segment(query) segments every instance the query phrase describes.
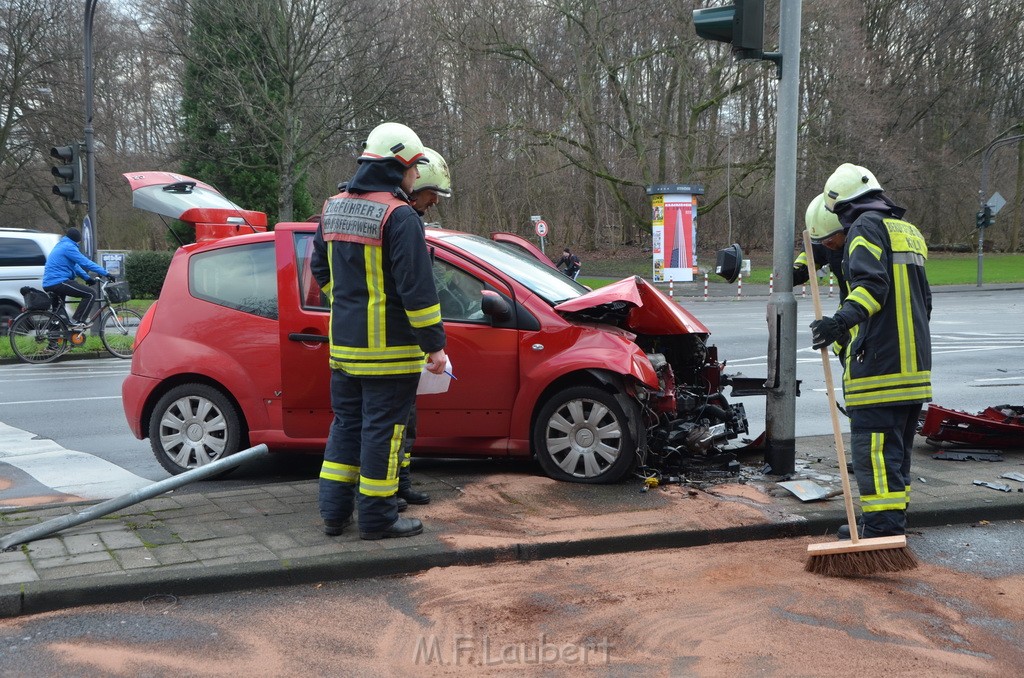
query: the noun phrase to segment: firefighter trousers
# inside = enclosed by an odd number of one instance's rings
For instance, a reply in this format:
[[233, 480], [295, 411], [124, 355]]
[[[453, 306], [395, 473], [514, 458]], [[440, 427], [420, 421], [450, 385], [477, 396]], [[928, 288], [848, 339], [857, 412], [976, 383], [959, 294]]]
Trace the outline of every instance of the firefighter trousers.
[[412, 448], [415, 442], [416, 436], [416, 426], [417, 422], [415, 402], [411, 409], [405, 431], [405, 442], [403, 446], [403, 452], [400, 464], [399, 477], [399, 492], [405, 492], [412, 490], [412, 485], [410, 468]]
[[367, 378], [353, 377], [340, 370], [333, 370], [331, 378], [331, 400], [334, 417], [328, 437], [319, 482], [319, 501], [321, 517], [328, 521], [344, 521], [351, 517], [358, 498], [358, 524], [361, 532], [374, 532], [389, 528], [398, 518], [396, 497], [406, 424], [414, 402], [419, 374], [407, 377]]
[[863, 525], [862, 536], [866, 538], [906, 534], [906, 509], [909, 502], [911, 455], [921, 404], [852, 409], [849, 411], [851, 422], [851, 448], [853, 467], [860, 495]]

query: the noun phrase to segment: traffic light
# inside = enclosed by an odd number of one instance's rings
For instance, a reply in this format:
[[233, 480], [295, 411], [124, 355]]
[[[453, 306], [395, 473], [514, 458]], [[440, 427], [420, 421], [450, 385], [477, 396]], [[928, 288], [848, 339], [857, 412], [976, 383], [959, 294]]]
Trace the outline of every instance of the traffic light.
[[735, 4], [711, 8], [693, 10], [693, 20], [697, 35], [702, 38], [731, 44], [733, 54], [738, 59], [760, 59], [764, 56], [763, 45], [764, 0], [736, 0]]
[[976, 225], [979, 229], [993, 226], [995, 223], [995, 217], [991, 205], [985, 204], [982, 210], [976, 213]]
[[51, 174], [64, 182], [52, 186], [53, 193], [73, 203], [78, 204], [82, 203], [82, 165], [80, 155], [80, 146], [77, 142], [69, 145], [51, 148], [50, 155], [62, 163], [51, 168]]

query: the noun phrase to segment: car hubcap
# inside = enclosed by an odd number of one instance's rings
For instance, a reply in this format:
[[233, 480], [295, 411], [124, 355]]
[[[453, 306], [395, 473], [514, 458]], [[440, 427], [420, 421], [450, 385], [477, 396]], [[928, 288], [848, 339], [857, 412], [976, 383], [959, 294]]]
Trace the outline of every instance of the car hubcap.
[[589, 400], [575, 400], [565, 404], [554, 413], [548, 422], [546, 439], [547, 449], [551, 457], [563, 471], [576, 477], [592, 478], [602, 474], [618, 459], [623, 435], [622, 424], [612, 411], [600, 402]]
[[175, 463], [183, 468], [192, 468], [204, 465], [220, 458], [226, 446], [227, 434], [227, 425], [221, 412], [209, 399], [194, 396], [177, 399], [167, 408], [161, 420], [161, 443], [165, 452]]

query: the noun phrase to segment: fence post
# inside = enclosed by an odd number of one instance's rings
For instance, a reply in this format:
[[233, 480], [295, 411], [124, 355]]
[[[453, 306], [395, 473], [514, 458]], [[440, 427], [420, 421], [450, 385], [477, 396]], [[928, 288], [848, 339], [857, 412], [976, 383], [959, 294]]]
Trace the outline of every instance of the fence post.
[[742, 295], [742, 273], [740, 273], [737, 278], [737, 299], [740, 299]]
[[704, 274], [704, 301], [708, 301], [708, 274], [706, 271]]

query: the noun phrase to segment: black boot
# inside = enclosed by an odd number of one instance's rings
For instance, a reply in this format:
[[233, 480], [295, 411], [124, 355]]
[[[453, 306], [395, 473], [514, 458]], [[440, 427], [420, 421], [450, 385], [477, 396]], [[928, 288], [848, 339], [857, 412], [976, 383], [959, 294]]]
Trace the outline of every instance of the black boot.
[[420, 520], [400, 517], [389, 527], [379, 531], [369, 532], [360, 531], [360, 538], [366, 540], [375, 540], [387, 538], [394, 538], [414, 536], [423, 532], [423, 526]]
[[324, 525], [323, 529], [325, 534], [328, 536], [336, 536], [341, 535], [343, 531], [351, 522], [351, 518], [347, 518], [343, 520], [324, 520]]
[[424, 505], [430, 503], [430, 497], [428, 494], [416, 491], [410, 488], [406, 489], [399, 489], [398, 496], [400, 500], [404, 500], [409, 504]]
[[408, 507], [408, 502], [400, 496], [396, 498], [397, 506], [397, 511], [400, 513], [405, 511]]

